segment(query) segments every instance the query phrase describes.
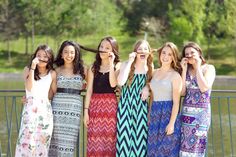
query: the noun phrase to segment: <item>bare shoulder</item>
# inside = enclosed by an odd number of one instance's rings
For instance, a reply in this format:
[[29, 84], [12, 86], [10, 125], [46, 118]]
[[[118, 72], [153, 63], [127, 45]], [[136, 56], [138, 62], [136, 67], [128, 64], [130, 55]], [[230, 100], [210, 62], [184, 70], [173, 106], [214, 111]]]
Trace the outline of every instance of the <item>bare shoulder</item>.
[[56, 79], [57, 74], [55, 70], [51, 70], [50, 72], [53, 79]]
[[172, 80], [175, 81], [182, 81], [181, 75], [176, 71], [173, 71], [172, 74]]
[[88, 66], [84, 64], [83, 67], [85, 72], [86, 71], [88, 70]]
[[121, 62], [117, 62], [115, 66], [116, 70], [119, 70], [121, 66], [122, 63]]
[[29, 67], [25, 66], [23, 70], [23, 73], [27, 73], [26, 72], [28, 73], [29, 71]]
[[93, 74], [93, 65], [94, 64], [90, 65], [87, 71], [88, 76], [89, 75]]
[[28, 69], [30, 68], [26, 66], [25, 68], [24, 66], [23, 73], [23, 79], [26, 80], [29, 74], [30, 69]]
[[59, 68], [58, 66], [55, 70], [57, 74], [59, 74], [61, 70], [60, 66]]
[[157, 75], [159, 71], [159, 68], [153, 70], [153, 75], [152, 73], [153, 77]]
[[210, 64], [207, 64], [206, 67], [206, 69], [211, 71], [215, 71], [215, 69], [214, 65]]

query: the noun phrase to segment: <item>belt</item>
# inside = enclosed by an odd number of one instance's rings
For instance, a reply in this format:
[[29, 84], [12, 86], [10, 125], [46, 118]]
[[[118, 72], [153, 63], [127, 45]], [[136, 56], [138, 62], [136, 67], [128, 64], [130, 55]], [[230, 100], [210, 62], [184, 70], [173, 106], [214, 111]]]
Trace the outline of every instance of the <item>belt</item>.
[[72, 94], [76, 94], [80, 95], [81, 91], [77, 89], [67, 88], [57, 88], [57, 93], [65, 93]]

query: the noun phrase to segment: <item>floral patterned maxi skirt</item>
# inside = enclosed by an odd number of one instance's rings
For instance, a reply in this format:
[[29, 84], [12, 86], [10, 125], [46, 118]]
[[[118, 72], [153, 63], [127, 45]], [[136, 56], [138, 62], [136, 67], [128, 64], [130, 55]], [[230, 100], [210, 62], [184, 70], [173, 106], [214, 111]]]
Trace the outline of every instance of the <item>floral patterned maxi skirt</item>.
[[36, 157], [40, 156], [44, 157], [48, 156], [48, 152], [52, 133], [53, 127], [53, 118], [51, 105], [49, 101], [44, 99], [36, 99], [30, 98], [32, 99], [28, 99], [28, 103], [26, 104], [25, 105], [22, 113], [21, 126], [19, 133], [18, 139], [16, 145], [15, 157]]

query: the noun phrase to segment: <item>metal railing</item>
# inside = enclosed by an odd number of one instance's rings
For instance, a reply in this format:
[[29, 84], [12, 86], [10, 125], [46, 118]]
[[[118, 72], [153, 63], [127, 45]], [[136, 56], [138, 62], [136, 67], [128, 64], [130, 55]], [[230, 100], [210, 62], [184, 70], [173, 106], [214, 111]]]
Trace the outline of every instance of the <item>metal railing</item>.
[[[236, 90], [213, 90], [211, 98], [211, 106], [212, 114], [211, 125], [210, 129], [208, 133], [208, 140], [207, 157], [232, 157], [236, 156], [236, 94]], [[10, 157], [14, 156], [16, 141], [20, 127], [21, 114], [22, 108], [22, 104], [21, 99], [24, 94], [24, 90], [0, 90], [0, 157]], [[77, 154], [84, 157], [86, 153], [86, 130], [81, 122], [80, 136], [78, 144]]]

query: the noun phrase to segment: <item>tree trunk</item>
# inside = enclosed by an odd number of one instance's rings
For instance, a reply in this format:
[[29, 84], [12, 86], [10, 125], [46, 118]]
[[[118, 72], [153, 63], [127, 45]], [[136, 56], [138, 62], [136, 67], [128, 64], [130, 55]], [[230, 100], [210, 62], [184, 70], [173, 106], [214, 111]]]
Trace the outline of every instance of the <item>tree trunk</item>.
[[31, 12], [32, 16], [32, 29], [31, 27], [32, 31], [31, 29], [32, 33], [31, 31], [32, 35], [31, 33], [32, 37], [32, 42], [31, 40], [32, 44], [32, 53], [34, 50], [34, 40], [35, 34], [34, 21], [34, 12], [33, 9]]
[[207, 60], [210, 60], [210, 51], [209, 53], [210, 45], [210, 38], [208, 36], [207, 49]]
[[11, 58], [10, 46], [10, 42], [8, 38], [7, 40], [7, 48], [8, 56], [8, 60], [11, 64], [12, 59], [11, 61]]
[[28, 35], [26, 35], [25, 38], [25, 54], [28, 55]]

